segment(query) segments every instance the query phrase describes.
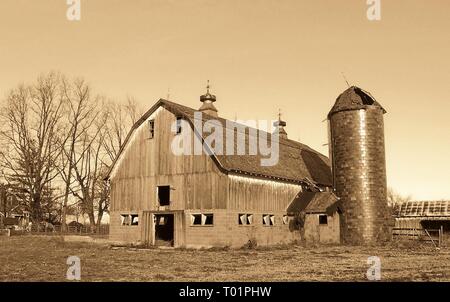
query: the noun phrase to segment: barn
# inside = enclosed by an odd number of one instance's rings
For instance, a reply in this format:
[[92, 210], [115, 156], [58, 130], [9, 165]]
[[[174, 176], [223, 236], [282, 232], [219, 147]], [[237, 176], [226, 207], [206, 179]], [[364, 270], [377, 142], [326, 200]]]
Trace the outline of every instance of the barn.
[[[214, 104], [216, 97], [209, 93], [209, 86], [208, 92], [200, 97], [201, 107], [196, 110], [171, 101], [160, 99], [133, 126], [107, 176], [111, 189], [110, 218], [110, 239], [115, 241], [141, 244], [180, 247], [205, 247], [220, 246], [239, 247], [246, 244], [271, 245], [306, 240], [324, 242], [339, 242], [339, 216], [338, 199], [332, 192], [332, 180], [330, 164], [328, 158], [304, 144], [288, 139], [284, 122], [280, 119], [274, 124], [279, 138], [278, 162], [271, 166], [261, 165], [263, 154], [247, 152], [239, 155], [236, 140], [232, 146], [226, 139], [223, 148], [233, 153], [215, 152], [217, 142], [208, 141], [207, 134], [198, 132], [195, 123], [212, 121], [223, 128], [225, 133], [244, 138], [246, 150], [251, 149], [249, 142], [263, 136], [267, 137], [269, 133], [220, 117]], [[200, 154], [174, 154], [172, 146], [175, 137], [192, 131], [192, 144], [199, 142], [207, 151]], [[308, 218], [298, 224], [301, 212]], [[201, 112], [201, 119], [195, 114]]]

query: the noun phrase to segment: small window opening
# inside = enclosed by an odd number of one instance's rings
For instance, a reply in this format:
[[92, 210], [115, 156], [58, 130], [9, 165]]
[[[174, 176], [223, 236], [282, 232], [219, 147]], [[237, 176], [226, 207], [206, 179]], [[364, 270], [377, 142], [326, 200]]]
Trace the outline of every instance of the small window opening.
[[158, 186], [158, 199], [160, 206], [166, 206], [170, 205], [170, 186]]
[[201, 214], [193, 214], [192, 213], [191, 218], [192, 225], [201, 225], [202, 223], [202, 219]]
[[180, 134], [182, 129], [182, 125], [181, 127], [182, 122], [182, 118], [181, 116], [177, 116], [176, 119], [176, 134]]
[[263, 225], [270, 226], [274, 225], [275, 219], [274, 215], [266, 214], [264, 215], [263, 216]]
[[121, 224], [122, 226], [126, 226], [130, 225], [131, 221], [131, 219], [130, 215], [126, 214], [121, 214]]
[[149, 139], [152, 139], [154, 136], [154, 132], [155, 122], [153, 119], [148, 121], [149, 131]]
[[213, 225], [213, 214], [191, 214], [191, 225], [197, 226], [204, 225]]
[[289, 219], [288, 215], [283, 215], [283, 216], [282, 220], [284, 225], [288, 224], [289, 220]]
[[167, 217], [162, 215], [157, 217], [155, 215], [155, 221], [156, 225], [161, 226], [162, 226], [166, 225], [167, 221]]
[[136, 226], [139, 224], [139, 218], [137, 214], [133, 214], [132, 216], [131, 214], [131, 225]]
[[327, 215], [319, 215], [319, 224], [322, 225], [327, 225], [328, 223]]
[[203, 224], [206, 225], [213, 225], [213, 214], [204, 214], [202, 218], [203, 218]]
[[241, 225], [251, 225], [253, 222], [253, 215], [251, 214], [239, 214], [238, 219], [238, 224]]
[[121, 225], [124, 226], [134, 226], [138, 225], [139, 218], [137, 217], [140, 215], [134, 214], [121, 214]]

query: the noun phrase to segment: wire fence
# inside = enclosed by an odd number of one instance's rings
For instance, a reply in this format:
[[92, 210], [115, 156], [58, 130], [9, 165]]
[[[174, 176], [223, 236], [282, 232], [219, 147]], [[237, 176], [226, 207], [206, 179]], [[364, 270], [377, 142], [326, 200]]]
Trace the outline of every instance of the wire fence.
[[109, 225], [102, 225], [99, 227], [81, 226], [67, 226], [65, 231], [61, 225], [44, 226], [46, 225], [32, 225], [29, 231], [33, 234], [62, 235], [60, 234], [66, 235], [70, 235], [101, 236], [105, 236], [109, 235]]
[[432, 242], [434, 246], [438, 247], [444, 244], [444, 236], [443, 229], [436, 229], [414, 228], [393, 228], [393, 233], [392, 231], [393, 238], [404, 238], [414, 240], [424, 241], [428, 241]]

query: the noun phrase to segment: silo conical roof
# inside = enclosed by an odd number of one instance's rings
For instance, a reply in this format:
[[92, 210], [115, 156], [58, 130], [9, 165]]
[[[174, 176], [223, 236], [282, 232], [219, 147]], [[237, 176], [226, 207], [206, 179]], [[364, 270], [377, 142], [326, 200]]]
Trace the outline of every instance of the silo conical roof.
[[339, 95], [334, 105], [330, 111], [328, 117], [335, 113], [342, 111], [353, 110], [365, 109], [369, 106], [374, 106], [379, 107], [385, 114], [386, 111], [375, 99], [370, 93], [356, 86], [352, 86]]

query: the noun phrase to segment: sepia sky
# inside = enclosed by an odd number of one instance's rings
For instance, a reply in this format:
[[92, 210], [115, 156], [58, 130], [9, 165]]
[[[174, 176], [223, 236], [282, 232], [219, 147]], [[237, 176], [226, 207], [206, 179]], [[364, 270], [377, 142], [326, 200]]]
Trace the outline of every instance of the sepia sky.
[[371, 92], [388, 112], [385, 116], [388, 185], [400, 193], [420, 200], [450, 198], [450, 2], [441, 0], [381, 0], [381, 21], [368, 21], [366, 0], [245, 0], [81, 0], [81, 21], [68, 21], [66, 17], [67, 0], [0, 0], [0, 97], [17, 84], [31, 82], [41, 73], [56, 69], [70, 76], [81, 76], [87, 79], [98, 92], [117, 99], [132, 95], [147, 109], [170, 89], [170, 99], [195, 108], [200, 106], [199, 95], [205, 92], [206, 79], [211, 79], [212, 91], [217, 97], [216, 106], [221, 116], [232, 119], [275, 119], [280, 107], [287, 124], [286, 130], [291, 139], [297, 139], [328, 155], [326, 122], [322, 122], [337, 97], [347, 86], [341, 73], [345, 74], [349, 82]]

